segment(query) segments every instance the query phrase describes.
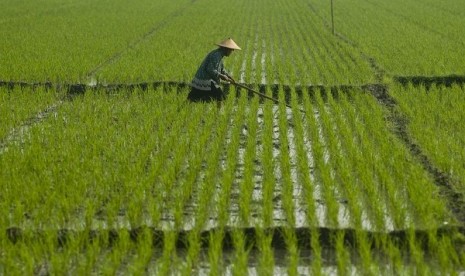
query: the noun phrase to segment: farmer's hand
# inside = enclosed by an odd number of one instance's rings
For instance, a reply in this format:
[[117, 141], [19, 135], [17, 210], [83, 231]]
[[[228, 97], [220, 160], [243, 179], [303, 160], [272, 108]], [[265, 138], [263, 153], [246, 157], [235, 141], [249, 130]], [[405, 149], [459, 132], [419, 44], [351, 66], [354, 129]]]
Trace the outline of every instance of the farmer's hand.
[[234, 83], [236, 82], [229, 76], [224, 74], [221, 74], [219, 75], [220, 79], [221, 79], [227, 82]]

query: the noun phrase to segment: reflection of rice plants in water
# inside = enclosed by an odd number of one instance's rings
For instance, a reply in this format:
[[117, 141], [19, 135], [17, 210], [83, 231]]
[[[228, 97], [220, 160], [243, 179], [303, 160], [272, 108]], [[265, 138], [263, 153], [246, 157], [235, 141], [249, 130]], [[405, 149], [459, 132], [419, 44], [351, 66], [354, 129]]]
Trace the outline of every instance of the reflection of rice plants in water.
[[[458, 0], [439, 5], [429, 0], [420, 8], [414, 1], [339, 3], [335, 11], [336, 35], [332, 35], [327, 23], [328, 8], [323, 2], [264, 0], [236, 2], [143, 0], [136, 5], [118, 0], [111, 4], [69, 0], [68, 4], [57, 5], [51, 1], [17, 3], [4, 6], [1, 32], [7, 55], [0, 55], [0, 210], [0, 274], [144, 274], [157, 275], [338, 274], [397, 275], [460, 274], [465, 269], [464, 235], [464, 186], [463, 71], [459, 65], [464, 36]], [[260, 97], [242, 87], [225, 84], [229, 95], [223, 105], [186, 103], [189, 82], [201, 56], [225, 35], [227, 31], [243, 48], [223, 61], [237, 81], [279, 100], [279, 104]], [[418, 19], [419, 14], [443, 18], [433, 24]], [[216, 18], [223, 18], [222, 31], [215, 30]], [[454, 49], [440, 56], [437, 49]]]

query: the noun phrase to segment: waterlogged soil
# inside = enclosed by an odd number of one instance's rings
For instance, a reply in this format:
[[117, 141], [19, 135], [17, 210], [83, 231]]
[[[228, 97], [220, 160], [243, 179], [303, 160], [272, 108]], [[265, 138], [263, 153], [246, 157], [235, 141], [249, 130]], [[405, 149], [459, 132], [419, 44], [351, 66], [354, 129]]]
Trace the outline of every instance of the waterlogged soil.
[[[287, 133], [289, 142], [288, 149], [290, 155], [295, 223], [292, 229], [296, 236], [299, 253], [297, 271], [302, 274], [311, 274], [314, 257], [310, 242], [312, 234], [317, 234], [322, 248], [322, 263], [321, 272], [328, 274], [338, 274], [337, 252], [333, 237], [343, 233], [345, 243], [349, 249], [350, 261], [345, 271], [354, 274], [362, 273], [359, 253], [355, 249], [357, 245], [357, 235], [363, 232], [367, 235], [372, 247], [373, 259], [384, 266], [383, 271], [389, 274], [395, 274], [396, 269], [381, 249], [376, 247], [379, 240], [385, 238], [393, 241], [402, 248], [407, 248], [409, 240], [407, 229], [394, 229], [390, 216], [386, 211], [386, 228], [384, 232], [375, 232], [367, 214], [362, 221], [363, 227], [357, 230], [353, 229], [348, 208], [349, 202], [335, 191], [335, 200], [338, 206], [338, 228], [333, 228], [326, 224], [327, 206], [317, 182], [313, 196], [318, 220], [317, 225], [308, 223], [306, 206], [301, 201], [302, 185], [297, 178], [297, 164], [295, 140], [295, 131], [292, 121], [296, 115], [286, 107]], [[225, 234], [222, 243], [222, 273], [233, 274], [235, 252], [232, 240], [233, 231], [243, 231], [246, 241], [246, 246], [249, 250], [247, 261], [247, 273], [251, 275], [260, 275], [262, 271], [260, 267], [260, 252], [256, 243], [258, 239], [257, 230], [262, 223], [263, 212], [261, 208], [263, 197], [263, 166], [258, 160], [254, 164], [254, 189], [252, 197], [250, 225], [241, 225], [239, 205], [240, 192], [238, 184], [242, 179], [245, 166], [245, 140], [250, 133], [247, 124], [241, 127], [241, 138], [238, 162], [228, 210], [229, 221], [225, 227], [220, 227], [217, 216], [212, 213], [201, 233], [201, 246], [199, 264], [195, 269], [195, 274], [202, 275], [211, 274], [211, 265], [208, 255], [210, 236], [220, 230]], [[62, 246], [75, 235], [82, 231], [89, 232], [89, 240], [95, 239], [102, 235], [108, 237], [110, 245], [117, 241], [123, 231], [128, 231], [132, 240], [137, 241], [143, 228], [149, 228], [153, 236], [153, 247], [162, 249], [164, 237], [176, 226], [171, 210], [164, 210], [161, 222], [153, 223], [150, 217], [146, 216], [141, 227], [132, 225], [129, 220], [127, 211], [123, 208], [118, 211], [117, 222], [113, 225], [107, 225], [105, 212], [98, 212], [92, 223], [92, 229], [88, 228], [83, 217], [76, 216], [76, 220], [59, 229], [51, 227], [31, 230], [27, 222], [23, 225], [6, 229], [8, 239], [15, 243], [28, 237], [41, 236], [51, 231], [56, 233], [58, 245]], [[396, 113], [396, 101], [389, 95], [387, 87], [382, 85], [367, 85], [362, 88], [373, 94], [382, 105], [386, 106], [390, 113], [388, 119], [394, 123], [393, 131], [407, 146], [434, 178], [437, 185], [443, 188], [443, 195], [449, 199], [449, 206], [459, 220], [465, 223], [465, 207], [461, 198], [451, 189], [447, 175], [436, 168], [422, 152], [419, 146], [413, 143], [406, 129], [407, 122], [401, 114]], [[278, 166], [274, 176], [276, 180], [273, 195], [273, 224], [262, 231], [272, 235], [271, 246], [273, 250], [274, 274], [287, 274], [289, 265], [285, 233], [289, 226], [283, 206], [281, 172]], [[192, 230], [195, 223], [194, 219], [199, 203], [194, 193], [184, 210], [184, 224], [176, 229], [176, 261], [181, 267], [186, 265], [186, 254], [189, 234]], [[279, 158], [283, 146], [280, 139], [278, 106], [273, 106], [273, 158]], [[427, 243], [430, 231], [416, 230], [414, 235], [423, 251], [424, 257], [427, 263], [429, 253]], [[437, 237], [458, 234], [465, 235], [465, 229], [458, 227], [445, 227], [435, 231]], [[160, 250], [156, 250], [146, 271], [156, 273], [160, 271], [159, 260], [163, 257]], [[314, 165], [309, 138], [307, 136], [304, 140], [308, 150], [308, 157], [309, 170], [314, 178]], [[416, 267], [406, 252], [402, 261], [407, 270]], [[264, 121], [263, 111], [260, 107], [256, 115], [259, 129], [263, 129]], [[31, 122], [40, 121], [44, 115], [55, 112], [53, 108], [45, 113], [37, 116]], [[454, 240], [456, 247], [465, 248], [463, 239]], [[222, 192], [221, 185], [213, 185], [216, 196]], [[319, 112], [315, 111], [313, 115], [316, 121], [320, 122]], [[263, 150], [258, 142], [256, 149], [258, 155]], [[21, 136], [21, 129], [14, 136]], [[80, 93], [88, 89], [80, 87]], [[46, 272], [47, 266], [39, 268]], [[319, 130], [320, 139], [325, 139]], [[326, 151], [325, 159], [329, 158]]]
[[[393, 263], [392, 258], [381, 241], [394, 244], [398, 250], [403, 250], [398, 257], [404, 271], [416, 268], [416, 264], [408, 249], [411, 244], [411, 236], [415, 237], [417, 252], [421, 251], [423, 261], [430, 266], [431, 271], [441, 272], [436, 255], [430, 249], [431, 232], [427, 231], [417, 230], [412, 233], [407, 230], [395, 231], [388, 233], [367, 232], [351, 229], [307, 228], [294, 228], [297, 244], [297, 259], [296, 270], [305, 275], [311, 274], [316, 260], [320, 263], [318, 271], [331, 275], [341, 274], [341, 268], [337, 261], [341, 253], [341, 249], [334, 242], [335, 237], [343, 235], [344, 250], [348, 261], [343, 267], [344, 271], [357, 275], [365, 270], [358, 247], [359, 235], [363, 234], [370, 245], [371, 265], [377, 266], [380, 271], [389, 275], [398, 273], [399, 263]], [[262, 275], [265, 270], [271, 270], [273, 275], [286, 275], [290, 266], [290, 255], [286, 240], [286, 228], [281, 227], [267, 229], [247, 228], [220, 228], [203, 231], [199, 234], [199, 248], [198, 259], [192, 268], [196, 275], [209, 275], [212, 270], [212, 264], [209, 251], [211, 247], [210, 238], [221, 232], [222, 236], [221, 247], [218, 263], [223, 274], [229, 274], [236, 269], [237, 253], [233, 240], [238, 231], [242, 231], [245, 241], [243, 249], [247, 251], [245, 269], [249, 275]], [[97, 230], [85, 232], [88, 236], [88, 242], [107, 239], [108, 253], [117, 244], [121, 236], [129, 236], [132, 242], [138, 243], [140, 238], [149, 230], [152, 235], [152, 244], [151, 261], [145, 266], [145, 271], [155, 275], [161, 272], [167, 261], [163, 251], [165, 238], [173, 236], [173, 233], [145, 227], [131, 229]], [[9, 228], [7, 234], [10, 240], [14, 243], [21, 241], [26, 243], [33, 242], [28, 239], [40, 239], [51, 235], [57, 238], [57, 244], [59, 248], [64, 247], [71, 239], [78, 237], [84, 243], [85, 239], [80, 232], [69, 230], [61, 230], [55, 233], [48, 231], [37, 231], [24, 233], [18, 229]], [[176, 274], [181, 272], [183, 268], [189, 265], [188, 256], [190, 231], [179, 231], [175, 233], [175, 251], [170, 253], [170, 267], [171, 273]], [[445, 227], [436, 230], [435, 234], [437, 239], [447, 236], [457, 236], [453, 239], [455, 250], [463, 252], [465, 245], [465, 229], [449, 228]], [[270, 248], [272, 252], [272, 267], [263, 267], [262, 258], [263, 254], [258, 243], [263, 234], [271, 236]], [[317, 257], [312, 245], [312, 235], [316, 235], [320, 246], [320, 250]], [[37, 271], [42, 271], [44, 275], [48, 275], [49, 266], [46, 261], [38, 265]], [[129, 261], [138, 256], [130, 252], [123, 252]], [[128, 264], [120, 266], [119, 275], [125, 275]], [[456, 272], [463, 273], [463, 268], [457, 267]], [[103, 254], [108, 254], [104, 249]]]
[[[263, 166], [258, 159], [252, 164], [245, 164], [246, 139], [250, 135], [247, 125], [242, 125], [241, 134], [235, 177], [230, 194], [230, 202], [227, 213], [228, 217], [226, 227], [264, 227], [263, 195], [264, 191], [263, 182]], [[304, 188], [297, 178], [298, 165], [295, 141], [295, 130], [293, 126], [294, 114], [290, 108], [286, 108], [287, 132], [288, 145], [287, 146], [290, 158], [290, 179], [292, 183], [292, 189], [293, 215], [295, 219], [293, 227], [298, 228], [309, 228], [314, 227], [325, 228], [332, 227], [327, 220], [328, 212], [327, 203], [323, 197], [321, 183], [314, 181], [313, 201], [315, 205], [317, 221], [309, 223], [306, 202], [302, 198]], [[181, 225], [177, 225], [172, 211], [167, 206], [162, 212], [161, 220], [154, 223], [148, 214], [144, 215], [140, 224], [164, 231], [169, 231], [174, 228], [188, 231], [194, 228], [196, 224], [195, 220], [200, 203], [198, 197], [198, 193], [194, 190], [188, 202], [185, 203], [183, 211], [183, 221]], [[279, 163], [277, 163], [274, 172], [274, 183], [272, 202], [272, 215], [271, 224], [265, 227], [285, 227], [290, 225], [285, 211], [283, 197], [283, 177]], [[239, 204], [241, 191], [239, 185], [243, 178], [245, 166], [253, 166], [253, 190], [250, 205], [251, 212], [247, 226], [242, 222]], [[115, 221], [112, 225], [108, 225], [107, 215], [104, 209], [97, 211], [92, 223], [91, 229], [111, 229], [116, 228], [130, 229], [134, 227], [126, 209], [121, 208]], [[349, 229], [353, 228], [350, 212], [348, 208], [349, 201], [341, 195], [339, 191], [335, 188], [333, 200], [338, 209], [337, 220], [337, 228], [342, 229]], [[272, 146], [272, 154], [274, 159], [279, 159], [282, 149], [279, 125], [279, 111], [277, 106], [273, 106]], [[72, 221], [68, 221], [64, 227], [68, 230], [79, 231], [90, 228], [83, 215], [78, 212]], [[314, 170], [314, 162], [309, 138], [305, 137], [304, 141], [307, 149], [308, 167], [311, 179], [315, 181]], [[217, 212], [211, 212], [203, 227], [204, 231], [219, 228], [219, 220]], [[373, 231], [373, 226], [365, 209], [362, 213], [362, 230]], [[259, 132], [263, 130], [264, 124], [264, 115], [261, 107], [256, 114]], [[385, 219], [385, 232], [395, 231], [390, 215], [386, 212]], [[221, 183], [212, 185], [214, 199], [218, 198], [223, 191]], [[258, 140], [256, 147], [256, 156], [260, 155], [263, 150], [262, 142]], [[315, 110], [313, 115], [316, 121], [320, 121], [319, 111]], [[325, 161], [329, 161], [329, 154], [326, 149], [324, 156]], [[21, 228], [29, 228], [27, 218]], [[323, 135], [319, 129], [320, 140], [325, 141]], [[225, 156], [219, 161], [223, 165], [226, 161]], [[231, 139], [230, 132], [226, 139], [228, 144]]]

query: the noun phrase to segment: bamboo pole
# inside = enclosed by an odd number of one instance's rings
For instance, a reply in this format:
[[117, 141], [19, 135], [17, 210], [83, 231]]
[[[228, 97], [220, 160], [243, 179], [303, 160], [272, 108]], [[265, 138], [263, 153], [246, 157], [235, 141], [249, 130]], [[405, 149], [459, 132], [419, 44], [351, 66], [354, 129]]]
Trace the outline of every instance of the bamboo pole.
[[[274, 102], [279, 104], [280, 102], [279, 100], [268, 96], [260, 92], [254, 90], [246, 86], [239, 83], [234, 82], [233, 84], [239, 87], [243, 88], [260, 96], [267, 99], [274, 101]], [[292, 110], [292, 106], [288, 105], [289, 104], [284, 103], [285, 106], [291, 108]], [[301, 109], [298, 109], [302, 112], [305, 113], [305, 111]]]

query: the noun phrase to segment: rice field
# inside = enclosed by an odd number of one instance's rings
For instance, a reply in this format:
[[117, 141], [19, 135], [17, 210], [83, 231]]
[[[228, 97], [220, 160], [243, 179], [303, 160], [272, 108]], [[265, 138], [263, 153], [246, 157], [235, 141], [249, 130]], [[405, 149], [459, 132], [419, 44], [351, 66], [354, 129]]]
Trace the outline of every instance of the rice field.
[[[463, 51], [462, 29], [447, 26], [459, 26], [463, 20], [461, 1], [451, 0], [440, 5], [431, 0], [384, 1], [372, 0], [334, 2], [335, 35], [331, 32], [330, 1], [278, 0], [234, 1], [193, 0], [125, 1], [50, 0], [17, 2], [8, 0], [1, 19], [0, 66], [0, 237], [0, 275], [434, 275], [460, 275], [465, 273], [465, 133]], [[214, 43], [230, 35], [243, 49], [223, 61], [237, 81], [280, 101], [273, 102], [232, 84], [223, 84], [228, 98], [219, 109], [216, 104], [186, 102], [188, 84], [205, 54], [214, 47]], [[436, 15], [437, 21], [425, 20]]]

